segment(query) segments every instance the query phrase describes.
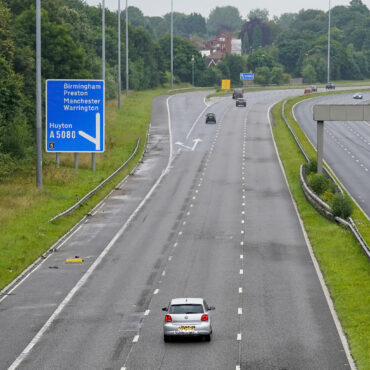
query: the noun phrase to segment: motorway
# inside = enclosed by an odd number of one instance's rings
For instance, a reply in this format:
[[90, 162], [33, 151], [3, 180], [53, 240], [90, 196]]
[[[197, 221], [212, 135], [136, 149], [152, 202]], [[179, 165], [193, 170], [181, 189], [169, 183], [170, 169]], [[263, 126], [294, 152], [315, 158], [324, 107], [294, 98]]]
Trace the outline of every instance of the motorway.
[[[148, 147], [144, 159], [135, 172], [119, 185], [75, 230], [66, 240], [25, 279], [0, 300], [0, 369], [169, 369], [354, 369], [346, 352], [346, 343], [340, 332], [314, 264], [276, 153], [270, 127], [268, 110], [271, 105], [287, 96], [302, 92], [289, 90], [245, 93], [249, 106], [236, 108], [231, 97], [205, 101], [206, 92], [185, 93], [169, 97], [161, 96], [154, 101]], [[164, 314], [161, 310], [172, 297], [203, 297], [217, 309], [212, 314], [214, 332], [212, 341], [185, 340], [164, 344], [162, 328]], [[204, 114], [211, 111], [216, 113], [218, 124], [204, 124]], [[65, 259], [77, 256], [84, 258], [83, 264], [66, 264]]]
[[[370, 122], [324, 122], [324, 159], [347, 190], [369, 218], [370, 216]], [[317, 142], [316, 123], [313, 119], [313, 105], [318, 104], [369, 104], [370, 98], [370, 92], [363, 92], [364, 100], [353, 100], [353, 93], [321, 97], [303, 101], [295, 106], [294, 113], [297, 120], [309, 139], [315, 147]]]

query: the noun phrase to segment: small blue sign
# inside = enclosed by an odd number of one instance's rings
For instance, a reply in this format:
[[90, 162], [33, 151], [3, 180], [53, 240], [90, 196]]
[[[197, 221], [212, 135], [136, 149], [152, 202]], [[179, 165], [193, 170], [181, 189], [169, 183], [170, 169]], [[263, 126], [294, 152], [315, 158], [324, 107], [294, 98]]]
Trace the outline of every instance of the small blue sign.
[[254, 73], [240, 73], [240, 79], [243, 80], [254, 80]]
[[46, 152], [104, 152], [105, 133], [104, 90], [104, 80], [46, 80]]

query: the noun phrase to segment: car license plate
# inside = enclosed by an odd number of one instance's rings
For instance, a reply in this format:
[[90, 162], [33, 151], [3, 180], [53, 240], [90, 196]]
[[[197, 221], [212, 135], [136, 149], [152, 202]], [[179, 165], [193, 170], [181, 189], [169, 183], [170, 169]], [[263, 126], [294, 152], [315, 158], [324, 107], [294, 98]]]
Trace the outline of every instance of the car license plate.
[[177, 329], [180, 331], [184, 332], [193, 331], [195, 330], [195, 326], [181, 326]]

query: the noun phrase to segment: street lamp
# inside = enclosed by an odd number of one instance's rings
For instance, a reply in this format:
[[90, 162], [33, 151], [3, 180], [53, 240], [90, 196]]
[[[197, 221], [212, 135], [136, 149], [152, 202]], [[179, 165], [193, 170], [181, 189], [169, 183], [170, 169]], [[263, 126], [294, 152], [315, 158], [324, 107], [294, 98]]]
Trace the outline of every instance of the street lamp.
[[192, 55], [192, 60], [191, 58], [192, 64], [192, 84], [194, 87], [194, 55]]
[[129, 57], [128, 40], [128, 0], [126, 0], [126, 18], [125, 16], [126, 24], [126, 33], [125, 37], [126, 49], [126, 96], [128, 96], [129, 86], [129, 67], [128, 62], [129, 64], [128, 55]]
[[171, 0], [171, 89], [173, 89], [173, 0]]
[[42, 108], [41, 81], [41, 0], [37, 0], [36, 3], [36, 184], [38, 188], [42, 188]]
[[327, 82], [331, 81], [330, 80], [330, 37], [331, 19], [331, 4], [330, 0], [329, 1], [329, 13], [328, 30], [328, 55], [327, 76]]
[[120, 25], [121, 15], [120, 0], [118, 0], [118, 109], [122, 108], [121, 107], [121, 36], [121, 23]]

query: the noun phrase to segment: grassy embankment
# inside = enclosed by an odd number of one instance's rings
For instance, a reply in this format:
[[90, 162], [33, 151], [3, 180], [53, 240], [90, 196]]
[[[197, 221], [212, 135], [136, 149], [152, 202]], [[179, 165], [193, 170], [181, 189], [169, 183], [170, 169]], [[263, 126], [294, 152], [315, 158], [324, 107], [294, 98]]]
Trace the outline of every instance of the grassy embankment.
[[[106, 102], [106, 152], [96, 155], [96, 172], [91, 172], [91, 154], [79, 154], [79, 168], [75, 170], [73, 154], [61, 154], [61, 167], [57, 168], [54, 154], [44, 154], [43, 173], [43, 189], [37, 189], [35, 183], [35, 169], [26, 169], [0, 184], [0, 289], [6, 286], [28, 266], [40, 256], [87, 213], [126, 176], [133, 169], [143, 152], [146, 142], [146, 136], [151, 114], [152, 99], [162, 93], [168, 93], [166, 89], [141, 92], [132, 92], [128, 98], [123, 96], [122, 109], [118, 111], [116, 101]], [[138, 137], [141, 138], [140, 150], [130, 164], [91, 198], [71, 214], [53, 222], [47, 222], [54, 216], [72, 206], [76, 201], [76, 195], [81, 198], [113, 172], [127, 159], [134, 150]]]
[[[334, 223], [330, 222], [319, 214], [306, 200], [300, 185], [299, 176], [299, 169], [301, 164], [305, 163], [305, 159], [281, 117], [282, 101], [272, 109], [274, 120], [273, 132], [290, 187], [309, 238], [333, 300], [335, 308], [349, 342], [352, 355], [359, 370], [370, 369], [370, 344], [369, 340], [370, 326], [370, 264], [359, 246], [350, 232]], [[285, 107], [285, 114], [304, 148], [311, 158], [316, 158], [316, 153], [300, 128], [293, 118], [291, 112], [292, 106], [303, 97], [289, 100]], [[354, 212], [353, 217], [361, 232], [369, 244], [370, 238], [370, 223], [357, 207]]]

